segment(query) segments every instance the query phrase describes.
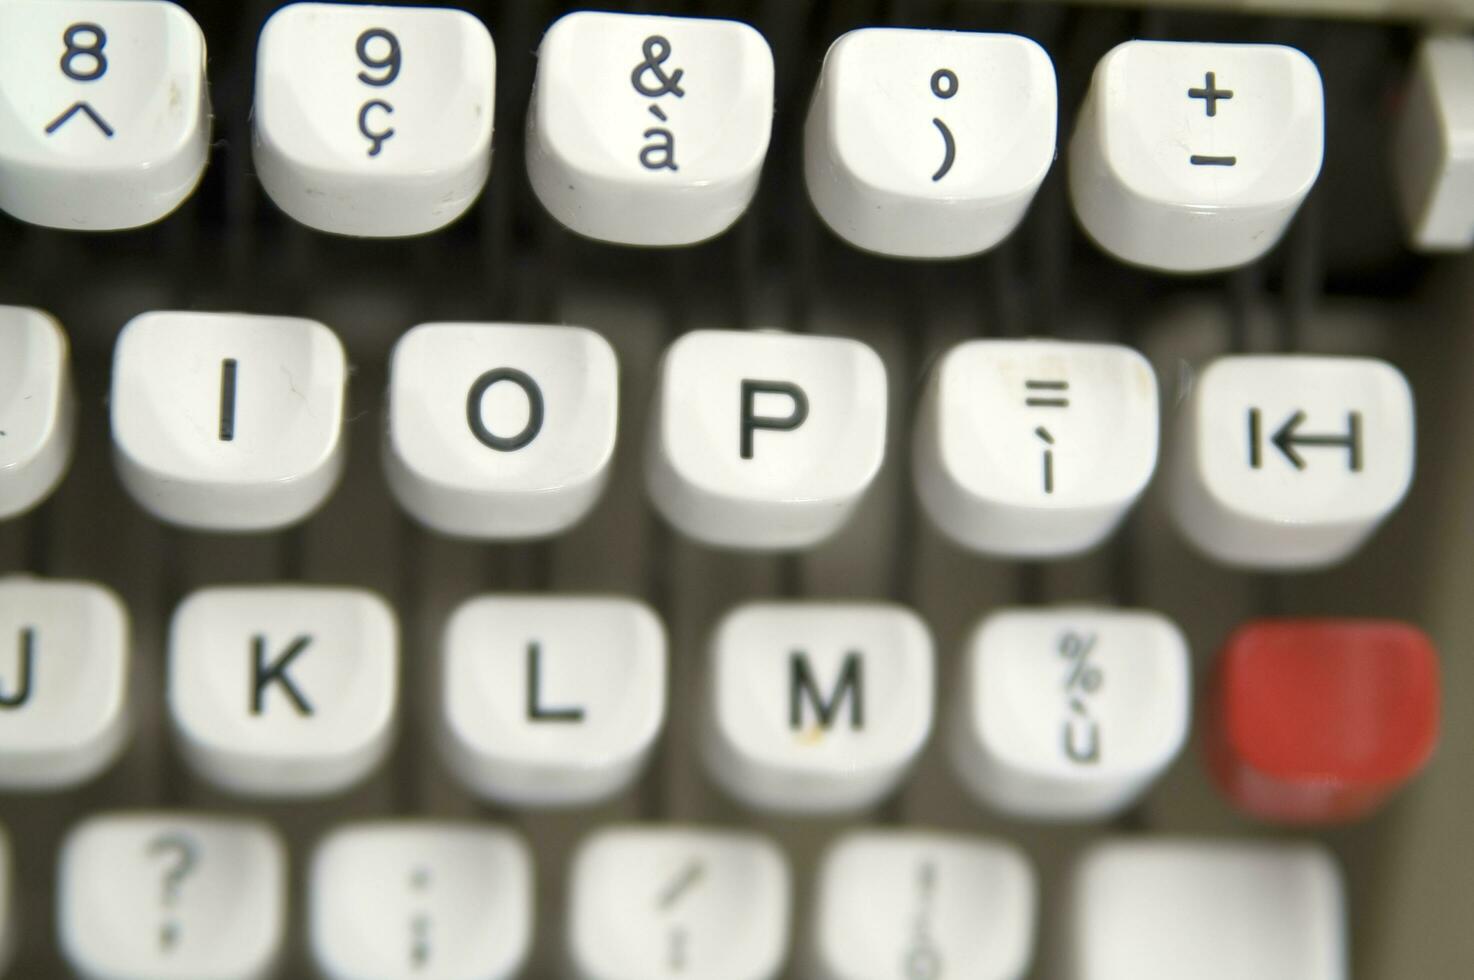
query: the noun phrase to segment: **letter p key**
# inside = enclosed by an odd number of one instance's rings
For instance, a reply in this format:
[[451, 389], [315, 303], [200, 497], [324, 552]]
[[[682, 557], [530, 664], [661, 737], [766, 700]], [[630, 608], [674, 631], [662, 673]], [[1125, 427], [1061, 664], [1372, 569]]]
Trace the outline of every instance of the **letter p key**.
[[775, 332], [694, 331], [676, 341], [663, 358], [652, 415], [646, 472], [649, 491], [658, 510], [683, 533], [711, 545], [753, 549], [787, 549], [813, 546], [842, 526], [878, 471], [885, 445], [887, 383], [883, 364], [871, 348], [847, 338], [787, 335]]

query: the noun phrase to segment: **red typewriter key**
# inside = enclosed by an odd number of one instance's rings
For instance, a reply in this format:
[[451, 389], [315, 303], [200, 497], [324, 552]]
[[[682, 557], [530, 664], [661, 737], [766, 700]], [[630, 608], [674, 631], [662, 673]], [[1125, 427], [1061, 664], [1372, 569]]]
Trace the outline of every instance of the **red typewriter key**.
[[1436, 747], [1440, 710], [1440, 678], [1436, 652], [1429, 638], [1411, 625], [1362, 619], [1255, 620], [1232, 634], [1215, 667], [1203, 712], [1209, 772], [1225, 795], [1242, 811], [1264, 820], [1292, 823], [1330, 823], [1356, 819], [1373, 811], [1423, 767]]

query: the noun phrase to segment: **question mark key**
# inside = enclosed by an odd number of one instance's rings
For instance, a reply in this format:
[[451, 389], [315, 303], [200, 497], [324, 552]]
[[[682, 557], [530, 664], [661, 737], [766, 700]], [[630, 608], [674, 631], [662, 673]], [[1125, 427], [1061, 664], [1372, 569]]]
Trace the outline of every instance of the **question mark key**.
[[151, 813], [111, 813], [87, 818], [68, 834], [59, 857], [57, 906], [59, 947], [72, 970], [86, 980], [182, 980], [204, 976], [221, 980], [258, 980], [269, 975], [280, 953], [286, 926], [286, 851], [276, 832], [260, 821], [195, 815]]

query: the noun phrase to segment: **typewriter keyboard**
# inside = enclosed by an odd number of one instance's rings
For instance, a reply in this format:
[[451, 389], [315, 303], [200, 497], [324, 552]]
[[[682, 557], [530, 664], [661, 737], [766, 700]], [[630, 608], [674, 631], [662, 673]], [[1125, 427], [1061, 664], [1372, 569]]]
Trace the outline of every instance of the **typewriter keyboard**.
[[1436, 980], [1474, 975], [1470, 641], [1474, 364], [1474, 38], [1464, 0], [1432, 32], [1423, 3], [1290, 3], [1291, 11], [954, 0], [706, 0], [415, 4], [0, 0], [0, 975], [37, 980], [509, 980]]

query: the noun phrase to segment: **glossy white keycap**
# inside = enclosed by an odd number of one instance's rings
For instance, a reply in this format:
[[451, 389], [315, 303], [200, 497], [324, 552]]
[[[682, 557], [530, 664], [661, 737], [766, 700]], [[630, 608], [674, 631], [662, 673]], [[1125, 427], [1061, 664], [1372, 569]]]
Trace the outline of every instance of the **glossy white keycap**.
[[997, 245], [1016, 227], [1056, 156], [1057, 95], [1053, 63], [1036, 42], [1020, 36], [952, 31], [869, 28], [843, 34], [828, 51], [805, 125], [805, 173], [810, 199], [827, 225], [850, 243], [872, 252], [910, 258], [947, 258], [975, 254]]
[[8, 835], [4, 826], [0, 824], [0, 974], [7, 970], [14, 956], [18, 941], [18, 933], [17, 916], [14, 909], [15, 891], [11, 879], [11, 850]]
[[122, 481], [140, 505], [160, 519], [193, 528], [224, 531], [258, 531], [278, 528], [305, 518], [325, 500], [337, 483], [343, 464], [342, 424], [348, 370], [343, 347], [331, 330], [314, 321], [284, 317], [163, 311], [137, 316], [124, 327], [115, 349], [110, 403], [115, 457]]
[[618, 368], [614, 352], [603, 336], [585, 328], [547, 325], [446, 323], [417, 326], [402, 337], [394, 348], [390, 366], [389, 405], [384, 461], [388, 482], [402, 506], [424, 524], [445, 534], [482, 539], [535, 538], [564, 532], [589, 512], [605, 487], [615, 446], [618, 414]]
[[456, 9], [295, 2], [277, 11], [263, 27], [258, 45], [253, 113], [255, 165], [263, 186], [277, 206], [299, 222], [319, 230], [357, 236], [388, 237], [416, 235], [438, 230], [463, 214], [479, 195], [490, 171], [496, 72], [494, 44], [484, 25], [470, 13]]
[[956, 542], [974, 550], [1006, 556], [1043, 558], [1071, 555], [1099, 544], [1114, 530], [1150, 480], [1158, 458], [1158, 387], [1151, 365], [1138, 352], [1120, 345], [1047, 341], [967, 341], [949, 350], [931, 370], [922, 395], [912, 447], [913, 478], [923, 507], [934, 524]]
[[589, 238], [630, 245], [669, 246], [692, 244], [722, 233], [742, 215], [754, 194], [769, 142], [773, 116], [774, 70], [771, 52], [761, 34], [746, 24], [728, 20], [579, 11], [558, 19], [542, 39], [528, 119], [526, 163], [533, 188], [548, 213], [572, 230]]
[[1329, 565], [1348, 557], [1400, 503], [1412, 480], [1415, 454], [1414, 406], [1410, 386], [1397, 368], [1376, 359], [1285, 355], [1224, 357], [1208, 365], [1194, 381], [1189, 397], [1178, 413], [1169, 477], [1171, 512], [1186, 539], [1220, 562], [1249, 567], [1305, 568]]
[[669, 347], [659, 367], [646, 450], [646, 481], [654, 505], [682, 533], [707, 544], [740, 549], [796, 549], [816, 545], [842, 527], [879, 470], [885, 449], [887, 385], [884, 365], [872, 348], [851, 339], [767, 332], [701, 330], [687, 333]]
[[1188, 734], [1192, 695], [1189, 652], [1183, 633], [1165, 617], [1148, 611], [1065, 608], [1049, 610], [1008, 609], [987, 616], [971, 634], [964, 656], [964, 671], [951, 705], [949, 752], [958, 780], [980, 800], [1010, 815], [1027, 819], [1090, 820], [1113, 816], [1134, 802], [1178, 755]]
[[44, 500], [61, 480], [69, 464], [75, 439], [76, 399], [69, 366], [69, 342], [59, 323], [53, 317], [32, 308], [0, 306], [0, 520], [23, 513]]
[[472, 598], [451, 615], [442, 641], [441, 745], [450, 767], [473, 792], [485, 798], [518, 806], [566, 806], [592, 803], [622, 790], [641, 771], [664, 721], [666, 701], [666, 639], [663, 624], [647, 606], [630, 598], [498, 595]]
[[1062, 980], [1300, 980], [1349, 980], [1342, 880], [1333, 859], [1317, 845], [1159, 839], [1099, 844], [1082, 858], [1070, 884], [1065, 938], [1068, 964]]
[[60, 852], [57, 891], [58, 941], [67, 962], [84, 980], [261, 980], [273, 974], [284, 936], [287, 898], [286, 850], [272, 827], [259, 821], [189, 814], [139, 813], [90, 816], [71, 831]]
[[316, 965], [329, 980], [508, 980], [519, 975], [531, 944], [533, 924], [533, 883], [531, 855], [520, 837], [509, 831], [475, 825], [418, 821], [382, 821], [344, 826], [332, 831], [317, 847], [309, 874], [309, 942]]
[[181, 7], [161, 0], [10, 0], [0, 5], [0, 38], [4, 38], [5, 56], [0, 62], [0, 209], [30, 223], [75, 230], [113, 230], [149, 225], [172, 212], [194, 191], [206, 165], [210, 139], [210, 110], [205, 75], [205, 40], [197, 24]]
[[954, 835], [921, 832], [856, 831], [839, 838], [824, 855], [817, 877], [811, 944], [814, 980], [887, 980], [960, 976], [973, 980], [1023, 980], [1033, 956], [1037, 893], [1034, 871], [1021, 851], [1011, 845]]
[[1098, 245], [1129, 263], [1168, 271], [1197, 272], [1238, 267], [1259, 257], [1276, 244], [1320, 172], [1324, 139], [1323, 90], [1315, 64], [1300, 51], [1280, 45], [1129, 41], [1110, 51], [1097, 67], [1069, 147], [1069, 187], [1077, 219]]
[[128, 616], [116, 595], [105, 587], [91, 583], [35, 579], [17, 576], [0, 580], [0, 791], [52, 790], [74, 786], [98, 774], [117, 757], [129, 734], [128, 686], [130, 642]]
[[710, 774], [721, 786], [750, 806], [782, 812], [846, 812], [873, 805], [896, 787], [922, 747], [933, 725], [933, 643], [924, 623], [910, 609], [882, 603], [804, 602], [759, 602], [738, 607], [720, 621], [711, 639], [700, 745]]
[[1412, 64], [1412, 73], [1402, 101], [1395, 140], [1396, 190], [1411, 243], [1417, 249], [1427, 251], [1464, 250], [1474, 245], [1474, 37], [1438, 36], [1423, 41]]
[[791, 887], [788, 865], [781, 851], [766, 839], [753, 834], [668, 827], [618, 827], [598, 831], [580, 846], [572, 862], [567, 930], [570, 956], [576, 980], [670, 980], [694, 976], [706, 980], [776, 980], [787, 955]]
[[396, 718], [398, 655], [397, 625], [392, 611], [379, 596], [363, 590], [312, 586], [248, 586], [203, 589], [187, 597], [174, 612], [169, 634], [168, 703], [183, 757], [197, 775], [236, 793], [272, 797], [313, 796], [341, 791], [360, 780], [381, 762], [392, 740]]

